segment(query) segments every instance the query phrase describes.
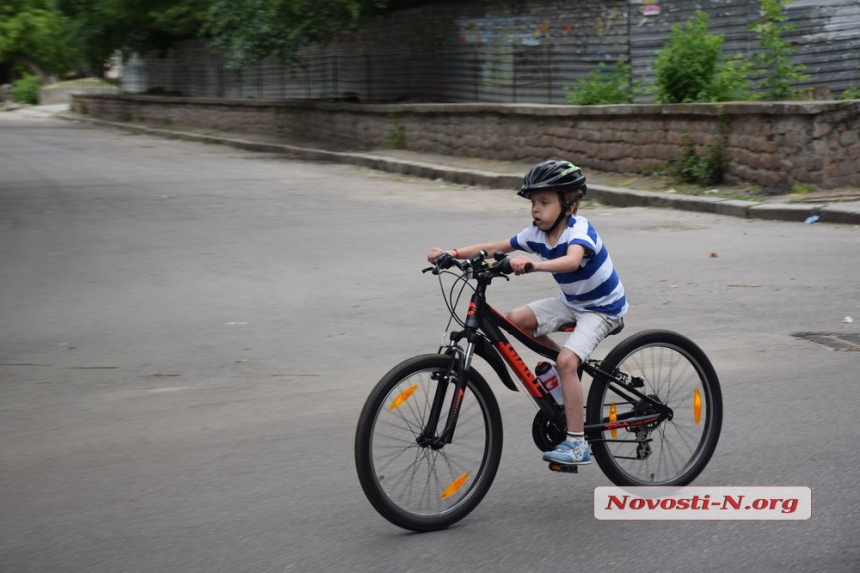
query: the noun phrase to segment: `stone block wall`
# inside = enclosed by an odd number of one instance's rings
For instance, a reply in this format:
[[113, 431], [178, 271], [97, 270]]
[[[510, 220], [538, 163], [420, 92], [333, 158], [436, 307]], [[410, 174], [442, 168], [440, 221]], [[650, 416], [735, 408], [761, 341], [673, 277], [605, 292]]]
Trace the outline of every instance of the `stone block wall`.
[[308, 141], [341, 149], [365, 150], [390, 145], [394, 134], [408, 150], [491, 159], [537, 161], [552, 157], [568, 157], [583, 167], [615, 172], [634, 172], [664, 163], [680, 155], [687, 135], [701, 153], [713, 141], [724, 138], [728, 182], [749, 182], [763, 187], [801, 183], [827, 188], [860, 186], [860, 101], [820, 102], [589, 106], [504, 104], [398, 104], [384, 105], [191, 98], [119, 95], [75, 96], [74, 108], [99, 118], [204, 127], [217, 130], [278, 136], [290, 141]]

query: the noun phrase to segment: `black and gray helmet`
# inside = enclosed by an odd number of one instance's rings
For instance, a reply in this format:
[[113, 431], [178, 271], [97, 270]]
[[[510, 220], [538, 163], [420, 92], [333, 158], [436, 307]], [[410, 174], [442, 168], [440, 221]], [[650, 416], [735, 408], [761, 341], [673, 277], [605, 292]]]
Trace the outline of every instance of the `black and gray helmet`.
[[571, 162], [562, 160], [549, 160], [537, 164], [525, 175], [522, 187], [518, 195], [527, 198], [534, 192], [548, 190], [561, 193], [580, 189], [584, 197], [587, 190], [585, 183], [586, 179], [581, 170]]

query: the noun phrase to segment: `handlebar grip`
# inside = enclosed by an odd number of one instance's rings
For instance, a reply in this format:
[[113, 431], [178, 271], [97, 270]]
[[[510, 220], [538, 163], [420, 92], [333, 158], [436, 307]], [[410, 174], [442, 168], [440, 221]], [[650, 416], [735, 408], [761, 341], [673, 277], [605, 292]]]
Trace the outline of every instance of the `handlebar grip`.
[[[512, 274], [514, 271], [512, 267], [509, 259], [504, 259], [499, 266], [499, 272], [506, 274]], [[529, 273], [533, 271], [534, 267], [532, 263], [527, 263], [525, 266], [525, 273]]]
[[454, 265], [456, 261], [450, 254], [444, 252], [437, 257], [435, 262], [437, 266], [441, 269], [447, 269]]

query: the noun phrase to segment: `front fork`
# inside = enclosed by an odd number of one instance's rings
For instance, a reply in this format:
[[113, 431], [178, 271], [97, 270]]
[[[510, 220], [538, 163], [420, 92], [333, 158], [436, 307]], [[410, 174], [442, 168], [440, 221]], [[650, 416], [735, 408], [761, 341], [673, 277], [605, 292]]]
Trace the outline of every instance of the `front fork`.
[[[468, 379], [468, 374], [474, 354], [474, 342], [470, 340], [464, 351], [453, 339], [445, 352], [450, 358], [449, 366], [446, 372], [437, 372], [432, 375], [432, 379], [439, 381], [426, 425], [416, 441], [419, 446], [428, 447], [437, 450], [452, 442]], [[448, 413], [444, 429], [437, 435], [436, 430], [441, 417], [449, 386], [454, 388], [454, 393]]]

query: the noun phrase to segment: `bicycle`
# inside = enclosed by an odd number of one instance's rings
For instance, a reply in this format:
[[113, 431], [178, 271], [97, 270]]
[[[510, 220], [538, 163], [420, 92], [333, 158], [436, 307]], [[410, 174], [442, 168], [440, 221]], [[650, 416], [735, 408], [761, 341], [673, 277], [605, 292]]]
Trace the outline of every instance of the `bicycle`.
[[[441, 530], [459, 521], [476, 508], [490, 488], [499, 467], [503, 435], [500, 408], [487, 380], [472, 366], [476, 355], [486, 362], [509, 390], [522, 390], [538, 407], [532, 426], [532, 438], [540, 451], [551, 450], [566, 437], [566, 420], [563, 409], [539, 381], [506, 337], [505, 332], [538, 354], [555, 362], [558, 353], [519, 329], [486, 302], [486, 290], [493, 280], [512, 273], [508, 258], [499, 252], [492, 260], [483, 251], [463, 262], [443, 253], [434, 266], [422, 270], [440, 276], [445, 273], [457, 277], [448, 294], [442, 294], [451, 315], [446, 335], [454, 319], [461, 326], [436, 353], [412, 357], [395, 366], [375, 385], [361, 412], [356, 432], [355, 459], [360, 484], [373, 507], [391, 523], [411, 531]], [[629, 336], [611, 350], [603, 360], [587, 360], [579, 368], [593, 379], [585, 403], [585, 433], [600, 469], [616, 486], [685, 486], [694, 480], [706, 466], [716, 448], [722, 423], [722, 398], [717, 374], [705, 353], [692, 340], [669, 330], [649, 330]], [[467, 285], [473, 290], [465, 321], [456, 314], [456, 305]], [[552, 471], [577, 473], [577, 467], [549, 463]], [[453, 301], [456, 284], [463, 282], [457, 301]], [[571, 332], [575, 322], [561, 328]], [[447, 270], [456, 266], [460, 274]]]

